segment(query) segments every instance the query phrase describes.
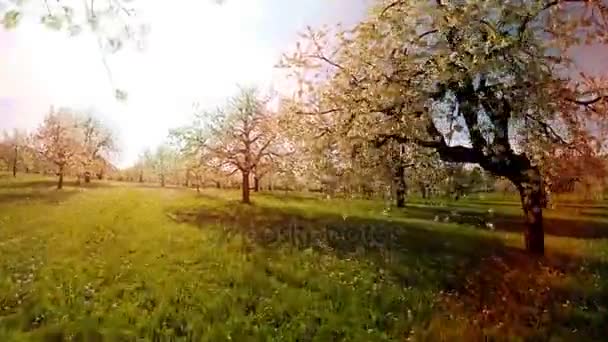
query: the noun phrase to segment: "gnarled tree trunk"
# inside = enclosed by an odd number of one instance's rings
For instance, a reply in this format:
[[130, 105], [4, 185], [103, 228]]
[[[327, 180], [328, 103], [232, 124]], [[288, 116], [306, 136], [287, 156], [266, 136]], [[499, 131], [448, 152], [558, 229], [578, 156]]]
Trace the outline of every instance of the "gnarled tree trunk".
[[14, 151], [13, 165], [12, 166], [13, 177], [15, 177], [17, 176], [17, 172], [18, 154], [18, 148], [19, 147], [15, 146]]
[[543, 218], [542, 210], [545, 206], [546, 200], [543, 187], [542, 178], [538, 169], [533, 167], [522, 172], [523, 176], [521, 181], [516, 184], [519, 191], [526, 225], [526, 229], [524, 235], [526, 250], [534, 254], [544, 254], [544, 241]]
[[399, 208], [404, 208], [405, 206], [406, 183], [405, 180], [405, 167], [400, 163], [396, 166], [394, 178], [395, 182], [396, 206]]
[[249, 172], [242, 171], [242, 202], [246, 204], [250, 204], [250, 198], [249, 177]]
[[254, 192], [259, 192], [260, 187], [259, 182], [260, 184], [260, 178], [256, 176], [254, 176], [254, 188], [253, 186]]
[[418, 188], [420, 192], [420, 195], [422, 199], [426, 199], [427, 197], [427, 185], [422, 182], [417, 182]]
[[64, 169], [63, 167], [64, 166], [60, 166], [59, 168], [58, 177], [57, 189], [60, 190], [63, 188]]

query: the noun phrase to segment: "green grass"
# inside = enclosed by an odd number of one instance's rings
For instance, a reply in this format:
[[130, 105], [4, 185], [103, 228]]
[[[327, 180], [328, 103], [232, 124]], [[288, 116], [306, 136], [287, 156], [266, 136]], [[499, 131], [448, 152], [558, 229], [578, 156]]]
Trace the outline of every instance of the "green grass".
[[[601, 204], [559, 208], [547, 213], [547, 258], [531, 259], [521, 249], [519, 208], [513, 201], [494, 199], [488, 202], [472, 199], [437, 207], [418, 202], [403, 209], [386, 211], [384, 203], [359, 200], [326, 200], [279, 194], [255, 194], [253, 207], [239, 204], [237, 191], [206, 190], [200, 195], [185, 189], [166, 189], [100, 182], [78, 188], [69, 182], [63, 191], [54, 190], [52, 180], [34, 176], [13, 178], [0, 175], [0, 341], [120, 340], [243, 341], [373, 341], [394, 340], [441, 341], [493, 339], [504, 340], [601, 340], [608, 336], [608, 218], [608, 209]], [[490, 219], [498, 230], [480, 229]], [[486, 212], [491, 206], [495, 211], [491, 219]]]

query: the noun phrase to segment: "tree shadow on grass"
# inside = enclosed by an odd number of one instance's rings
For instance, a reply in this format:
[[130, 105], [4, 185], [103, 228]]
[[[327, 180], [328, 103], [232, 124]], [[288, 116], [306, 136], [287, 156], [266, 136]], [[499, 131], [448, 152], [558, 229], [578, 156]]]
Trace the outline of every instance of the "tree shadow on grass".
[[482, 340], [488, 336], [500, 337], [517, 336], [534, 339], [546, 340], [554, 336], [568, 336], [585, 340], [599, 339], [606, 336], [608, 324], [608, 283], [598, 281], [608, 277], [608, 267], [604, 261], [577, 258], [570, 255], [550, 253], [545, 258], [534, 258], [519, 249], [507, 246], [489, 234], [474, 231], [469, 228], [448, 227], [431, 221], [379, 218], [344, 217], [337, 214], [321, 214], [313, 217], [297, 210], [257, 206], [242, 206], [228, 202], [219, 207], [177, 210], [170, 214], [176, 221], [194, 224], [202, 229], [222, 229], [228, 235], [246, 236], [254, 248], [273, 249], [288, 246], [297, 250], [314, 250], [347, 259], [364, 259], [373, 261], [380, 268], [388, 271], [393, 281], [404, 287], [436, 290], [441, 309], [430, 319], [440, 321], [433, 329], [432, 321], [421, 340], [444, 340], [443, 328], [448, 325], [456, 325], [460, 331], [458, 338], [478, 339]]
[[[6, 183], [0, 183], [0, 189], [51, 189], [57, 187], [57, 179], [49, 179], [47, 180], [23, 181], [10, 182]], [[101, 181], [93, 181], [89, 183], [82, 182], [79, 184], [74, 180], [66, 181], [64, 183], [64, 187], [94, 188], [101, 188], [112, 187], [113, 185], [109, 183]]]
[[[471, 209], [458, 207], [437, 207], [408, 206], [400, 213], [405, 217], [444, 222], [448, 222], [469, 225], [481, 228], [487, 228], [487, 224], [491, 223], [496, 230], [511, 232], [523, 232], [525, 223], [522, 214], [511, 214], [500, 212], [489, 213]], [[547, 215], [543, 218], [545, 233], [549, 235], [585, 239], [603, 239], [608, 238], [608, 222], [604, 222], [600, 220], [595, 220], [590, 217], [578, 216], [573, 211], [571, 217], [552, 217]]]
[[35, 191], [27, 193], [15, 192], [0, 192], [0, 204], [5, 203], [40, 202], [50, 204], [56, 204], [62, 202], [66, 200], [72, 196], [78, 193], [78, 191], [70, 190], [63, 190], [59, 191], [55, 190], [50, 190], [48, 191]]
[[306, 201], [317, 201], [322, 199], [325, 197], [319, 193], [305, 193], [291, 192], [277, 191], [271, 192], [263, 191], [255, 194], [259, 196], [277, 200], [282, 200], [299, 201], [297, 202]]

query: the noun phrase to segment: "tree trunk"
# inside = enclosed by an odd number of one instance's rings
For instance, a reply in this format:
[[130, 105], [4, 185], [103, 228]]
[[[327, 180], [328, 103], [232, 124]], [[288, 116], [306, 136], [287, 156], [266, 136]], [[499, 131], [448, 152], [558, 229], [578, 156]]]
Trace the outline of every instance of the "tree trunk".
[[217, 189], [221, 189], [221, 183], [218, 181], [214, 182], [216, 183], [216, 187]]
[[260, 179], [256, 176], [254, 176], [254, 192], [259, 192], [260, 187], [259, 185]]
[[242, 172], [242, 202], [246, 204], [250, 204], [250, 197], [249, 178], [249, 173], [247, 172]]
[[139, 183], [143, 183], [144, 181], [143, 175], [143, 171], [140, 171], [139, 176]]
[[13, 175], [13, 177], [16, 177], [17, 175], [17, 171], [18, 153], [18, 149], [15, 145], [14, 152], [13, 165], [12, 169]]
[[60, 190], [63, 188], [63, 178], [64, 176], [63, 167], [60, 167], [58, 174], [59, 177], [57, 185], [57, 189]]
[[85, 172], [84, 177], [85, 183], [90, 183], [91, 181], [91, 179], [90, 172]]
[[526, 230], [524, 235], [526, 250], [531, 253], [540, 255], [544, 254], [544, 237], [542, 207], [544, 207], [545, 199], [541, 175], [538, 169], [532, 168], [524, 172], [526, 175], [523, 182], [516, 184], [519, 190], [526, 224]]
[[427, 197], [427, 188], [426, 184], [419, 182], [418, 185], [420, 193], [422, 199], [426, 199]]
[[165, 187], [165, 178], [164, 174], [161, 174], [160, 179], [161, 183], [161, 187]]
[[396, 189], [395, 193], [397, 201], [397, 208], [404, 208], [405, 206], [405, 194], [406, 188], [404, 175], [406, 170], [402, 167], [404, 166], [399, 166], [397, 172], [398, 174], [396, 180], [397, 189]]
[[405, 174], [405, 170], [404, 166], [400, 164], [396, 167], [395, 174], [395, 179], [396, 191], [395, 189], [396, 197], [396, 204], [399, 209], [405, 207], [405, 197], [406, 191]]

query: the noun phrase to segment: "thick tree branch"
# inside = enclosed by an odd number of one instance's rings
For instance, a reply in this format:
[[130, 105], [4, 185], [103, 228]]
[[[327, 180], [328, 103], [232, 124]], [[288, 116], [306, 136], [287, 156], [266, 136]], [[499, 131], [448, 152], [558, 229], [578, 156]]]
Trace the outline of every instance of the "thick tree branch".
[[322, 111], [312, 112], [299, 111], [295, 113], [297, 114], [300, 115], [322, 115], [329, 114], [340, 111], [342, 109], [340, 108], [334, 108], [332, 109]]
[[436, 29], [432, 29], [432, 30], [427, 31], [417, 36], [419, 37], [416, 38], [421, 39], [425, 37], [425, 36], [439, 32], [440, 31]]
[[580, 100], [572, 98], [567, 98], [567, 101], [577, 104], [585, 106], [589, 106], [604, 100], [607, 100], [608, 102], [608, 95], [603, 95], [605, 96], [599, 96], [589, 100]]
[[403, 3], [403, 0], [398, 0], [391, 3], [382, 10], [380, 14], [380, 17], [383, 17], [386, 13], [388, 11], [392, 8], [393, 8]]

